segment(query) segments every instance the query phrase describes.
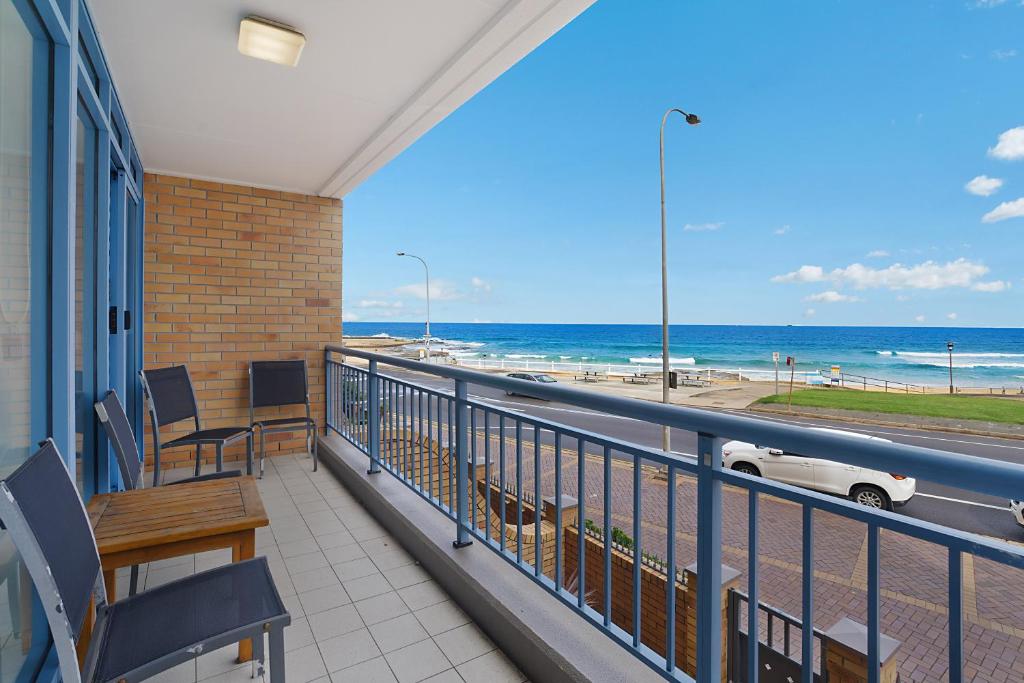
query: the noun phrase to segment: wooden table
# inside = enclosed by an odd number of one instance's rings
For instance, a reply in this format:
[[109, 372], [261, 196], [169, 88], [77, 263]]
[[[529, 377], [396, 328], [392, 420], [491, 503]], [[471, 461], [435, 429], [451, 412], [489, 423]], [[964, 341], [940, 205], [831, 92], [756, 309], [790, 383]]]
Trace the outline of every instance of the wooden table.
[[[92, 496], [87, 508], [99, 551], [108, 602], [116, 601], [116, 569], [216, 549], [232, 548], [232, 562], [249, 559], [255, 556], [255, 529], [269, 524], [254, 478], [245, 476]], [[239, 642], [239, 662], [250, 661], [252, 654], [251, 640]]]

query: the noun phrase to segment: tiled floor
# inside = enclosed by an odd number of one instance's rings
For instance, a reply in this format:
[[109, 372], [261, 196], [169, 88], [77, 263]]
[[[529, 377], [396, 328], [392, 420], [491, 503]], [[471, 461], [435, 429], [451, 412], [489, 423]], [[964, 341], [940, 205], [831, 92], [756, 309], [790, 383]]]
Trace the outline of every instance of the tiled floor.
[[[286, 678], [288, 683], [322, 683], [394, 681], [478, 682], [496, 683], [524, 681], [524, 677], [416, 562], [412, 559], [324, 468], [313, 474], [308, 456], [285, 456], [268, 459], [264, 478], [258, 486], [272, 525], [257, 532], [256, 553], [267, 556], [278, 587], [293, 618], [286, 632]], [[155, 678], [161, 683], [226, 683], [248, 681], [252, 667], [236, 664], [234, 646], [204, 655]], [[140, 566], [140, 586], [150, 587], [230, 560], [230, 551], [224, 550]], [[119, 595], [127, 594], [127, 570], [119, 576]], [[189, 473], [168, 473], [169, 480]]]

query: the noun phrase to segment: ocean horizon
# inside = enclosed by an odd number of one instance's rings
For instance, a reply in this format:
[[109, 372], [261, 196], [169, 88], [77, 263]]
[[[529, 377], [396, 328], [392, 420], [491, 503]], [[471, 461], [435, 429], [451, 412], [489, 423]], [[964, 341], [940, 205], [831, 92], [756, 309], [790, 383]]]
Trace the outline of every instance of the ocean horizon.
[[[945, 344], [951, 340], [955, 345], [953, 356], [954, 382], [959, 386], [1019, 389], [1024, 386], [1024, 328], [1013, 328], [706, 325], [670, 325], [670, 361], [677, 367], [773, 370], [772, 352], [796, 358], [798, 371], [826, 371], [838, 364], [843, 372], [917, 384], [944, 385], [949, 383], [949, 357]], [[460, 358], [528, 360], [574, 363], [648, 364], [661, 363], [661, 326], [656, 324], [456, 323], [430, 323], [434, 346]], [[385, 335], [419, 340], [425, 331], [423, 322], [344, 322], [344, 333], [354, 336]]]

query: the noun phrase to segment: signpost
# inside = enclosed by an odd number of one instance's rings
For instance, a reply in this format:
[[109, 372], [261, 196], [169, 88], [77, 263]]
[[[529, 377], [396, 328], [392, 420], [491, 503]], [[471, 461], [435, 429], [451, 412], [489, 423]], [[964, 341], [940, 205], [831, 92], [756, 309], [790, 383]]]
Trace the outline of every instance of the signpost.
[[779, 352], [776, 351], [772, 353], [772, 358], [774, 363], [775, 369], [775, 395], [778, 395], [779, 391], [779, 364], [780, 356]]
[[791, 370], [791, 374], [789, 386], [789, 392], [788, 407], [791, 412], [794, 378], [796, 361], [795, 357], [787, 356], [786, 361], [787, 366], [790, 366]]

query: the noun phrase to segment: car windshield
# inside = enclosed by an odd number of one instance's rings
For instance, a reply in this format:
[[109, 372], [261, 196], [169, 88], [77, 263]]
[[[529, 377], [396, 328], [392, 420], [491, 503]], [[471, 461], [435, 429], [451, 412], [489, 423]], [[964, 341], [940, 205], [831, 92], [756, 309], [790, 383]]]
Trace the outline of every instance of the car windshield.
[[535, 376], [535, 380], [539, 382], [546, 383], [554, 383], [557, 381], [549, 375], [541, 374]]

